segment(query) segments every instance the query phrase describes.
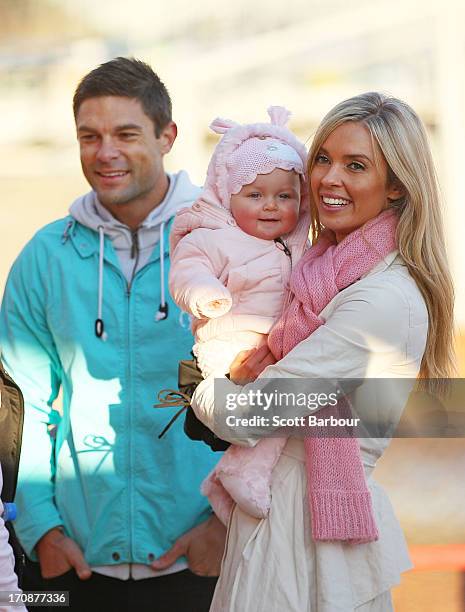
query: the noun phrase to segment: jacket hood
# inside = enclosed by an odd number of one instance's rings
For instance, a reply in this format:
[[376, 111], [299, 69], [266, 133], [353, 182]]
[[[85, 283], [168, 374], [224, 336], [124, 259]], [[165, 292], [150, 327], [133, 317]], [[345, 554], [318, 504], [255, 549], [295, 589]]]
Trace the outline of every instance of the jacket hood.
[[[167, 193], [164, 199], [157, 207], [153, 209], [138, 228], [138, 239], [141, 250], [152, 247], [158, 242], [160, 236], [159, 227], [171, 219], [179, 209], [188, 205], [199, 196], [200, 189], [192, 184], [186, 172], [181, 170], [178, 174], [169, 175], [170, 185]], [[129, 227], [116, 219], [99, 201], [95, 192], [92, 191], [76, 199], [71, 206], [69, 210], [71, 216], [82, 225], [98, 232], [102, 227], [104, 234], [110, 237], [116, 250], [130, 250], [132, 246], [132, 233]]]
[[98, 233], [99, 239], [97, 316], [95, 323], [95, 335], [105, 341], [107, 337], [103, 317], [104, 295], [104, 249], [105, 235], [110, 238], [119, 260], [122, 271], [130, 288], [135, 275], [148, 261], [155, 246], [159, 244], [160, 258], [160, 303], [154, 320], [165, 320], [168, 316], [168, 305], [166, 299], [164, 261], [166, 255], [164, 235], [166, 225], [179, 209], [191, 203], [200, 193], [200, 189], [192, 184], [186, 172], [182, 171], [177, 174], [169, 175], [170, 185], [164, 200], [152, 210], [135, 232], [119, 221], [99, 202], [96, 193], [92, 191], [74, 201], [70, 208], [70, 215], [82, 225]]

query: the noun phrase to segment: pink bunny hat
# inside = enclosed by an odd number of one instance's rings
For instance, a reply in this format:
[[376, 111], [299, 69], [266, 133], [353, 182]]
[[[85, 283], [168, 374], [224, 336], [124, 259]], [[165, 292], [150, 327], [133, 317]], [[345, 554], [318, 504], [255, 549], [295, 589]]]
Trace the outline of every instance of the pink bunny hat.
[[210, 128], [215, 132], [224, 135], [216, 147], [209, 165], [204, 189], [212, 195], [224, 208], [229, 209], [230, 196], [239, 192], [243, 185], [251, 184], [259, 174], [268, 174], [276, 168], [296, 171], [304, 182], [307, 153], [304, 146], [286, 126], [290, 113], [286, 108], [278, 106], [272, 106], [267, 109], [272, 122], [240, 125], [232, 121], [218, 118], [211, 123]]

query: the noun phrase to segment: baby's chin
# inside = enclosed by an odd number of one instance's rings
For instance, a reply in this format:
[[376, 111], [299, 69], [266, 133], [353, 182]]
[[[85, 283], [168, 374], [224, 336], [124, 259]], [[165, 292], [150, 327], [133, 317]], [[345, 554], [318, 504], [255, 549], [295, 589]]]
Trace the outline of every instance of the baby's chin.
[[252, 223], [249, 223], [245, 226], [238, 223], [238, 227], [245, 233], [253, 237], [264, 240], [269, 240], [271, 241], [286, 235], [291, 232], [295, 227], [295, 225], [286, 224], [281, 220], [265, 221], [259, 219]]
[[257, 223], [256, 228], [254, 232], [255, 237], [267, 240], [274, 240], [286, 234], [291, 230], [279, 220], [275, 221], [267, 221], [259, 220]]
[[282, 233], [278, 228], [274, 229], [274, 231], [271, 227], [270, 229], [264, 229], [262, 230], [258, 229], [252, 233], [248, 233], [251, 235], [257, 238], [267, 240], [274, 240], [278, 238], [282, 235]]

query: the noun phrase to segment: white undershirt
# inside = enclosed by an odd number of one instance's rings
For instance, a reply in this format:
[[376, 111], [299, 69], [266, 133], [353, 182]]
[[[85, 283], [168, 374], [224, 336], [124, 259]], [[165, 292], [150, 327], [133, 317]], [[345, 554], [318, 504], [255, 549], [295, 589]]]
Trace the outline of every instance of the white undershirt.
[[188, 564], [184, 561], [180, 562], [178, 561], [168, 568], [161, 570], [153, 570], [150, 566], [137, 563], [125, 563], [114, 565], [92, 566], [92, 571], [103, 575], [123, 580], [127, 580], [131, 578], [135, 580], [158, 577], [182, 571], [188, 568]]

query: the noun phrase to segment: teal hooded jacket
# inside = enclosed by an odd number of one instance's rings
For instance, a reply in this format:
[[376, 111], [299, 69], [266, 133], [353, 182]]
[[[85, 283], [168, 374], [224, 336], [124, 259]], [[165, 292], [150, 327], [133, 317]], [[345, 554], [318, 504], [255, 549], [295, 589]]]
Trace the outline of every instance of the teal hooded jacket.
[[[27, 553], [34, 559], [34, 545], [53, 526], [63, 525], [67, 534], [80, 545], [89, 564], [148, 563], [171, 547], [180, 535], [208, 517], [211, 511], [207, 500], [199, 493], [200, 483], [219, 458], [204, 445], [186, 438], [181, 417], [160, 440], [157, 436], [178, 409], [153, 407], [162, 388], [177, 388], [177, 360], [188, 357], [193, 341], [186, 319], [167, 295], [168, 318], [155, 320], [160, 301], [160, 250], [157, 246], [128, 286], [110, 239], [68, 217], [46, 226], [28, 243], [12, 267], [3, 300], [0, 324], [0, 340], [4, 364], [22, 389], [25, 400], [25, 421], [17, 496], [18, 514], [16, 530]], [[105, 338], [98, 337], [95, 331], [98, 303], [100, 238], [102, 242], [102, 318], [105, 324]], [[168, 271], [168, 246], [163, 253], [166, 287]], [[62, 409], [52, 407], [61, 390]]]

